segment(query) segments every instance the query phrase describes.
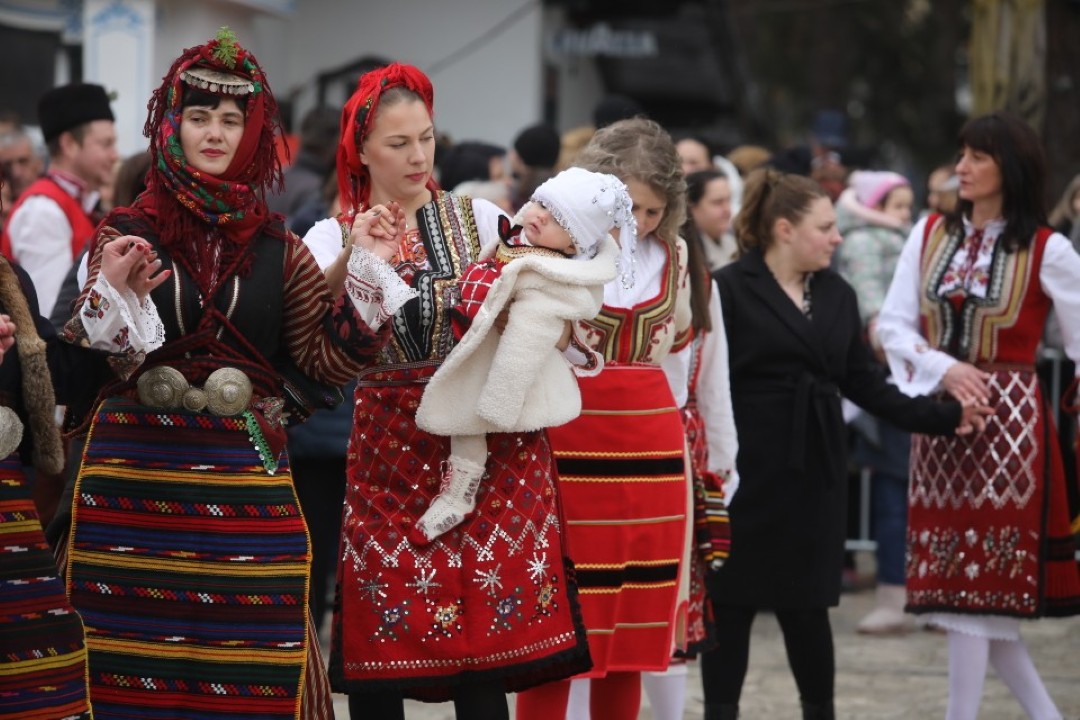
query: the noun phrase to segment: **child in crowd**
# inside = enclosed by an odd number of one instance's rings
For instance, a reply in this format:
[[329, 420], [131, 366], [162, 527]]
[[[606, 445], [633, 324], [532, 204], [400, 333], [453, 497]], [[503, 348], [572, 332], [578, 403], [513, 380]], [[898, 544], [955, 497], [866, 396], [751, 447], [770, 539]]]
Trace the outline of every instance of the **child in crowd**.
[[[469, 267], [458, 282], [460, 299], [454, 311], [454, 332], [461, 340], [429, 382], [417, 412], [417, 426], [432, 433], [451, 436], [450, 454], [442, 489], [414, 527], [411, 541], [424, 546], [461, 523], [474, 508], [487, 457], [487, 433], [531, 431], [568, 422], [581, 412], [581, 400], [574, 372], [557, 346], [565, 346], [570, 321], [594, 318], [603, 303], [603, 285], [615, 277], [619, 248], [609, 231], [619, 227], [625, 259], [633, 249], [635, 228], [627, 187], [614, 176], [572, 167], [540, 185], [516, 217], [513, 227], [504, 218], [500, 228], [500, 241], [484, 249], [478, 261]], [[594, 374], [602, 368], [602, 358], [595, 353], [574, 370], [580, 374]]]
[[[838, 251], [838, 270], [856, 291], [863, 329], [878, 361], [884, 365], [884, 355], [874, 328], [912, 222], [913, 191], [907, 177], [891, 171], [855, 171], [837, 204], [838, 228], [845, 239]], [[876, 546], [877, 580], [875, 608], [857, 625], [858, 632], [866, 634], [893, 634], [906, 632], [914, 627], [913, 618], [904, 614], [905, 593], [905, 564], [910, 434], [863, 412], [856, 422], [855, 458], [859, 465], [871, 469], [871, 505]]]

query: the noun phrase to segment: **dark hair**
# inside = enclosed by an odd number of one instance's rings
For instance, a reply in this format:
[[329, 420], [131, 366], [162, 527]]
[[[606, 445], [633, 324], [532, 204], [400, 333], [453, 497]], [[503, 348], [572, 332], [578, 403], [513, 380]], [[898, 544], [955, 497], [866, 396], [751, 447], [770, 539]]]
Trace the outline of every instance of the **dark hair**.
[[638, 101], [627, 96], [615, 94], [606, 96], [597, 103], [593, 111], [593, 124], [599, 130], [619, 121], [645, 116], [644, 109]]
[[794, 224], [798, 223], [807, 213], [811, 204], [819, 198], [829, 196], [817, 181], [800, 175], [782, 173], [776, 170], [764, 168], [753, 171], [748, 175], [744, 189], [742, 207], [734, 222], [734, 231], [740, 251], [744, 253], [752, 249], [766, 250], [773, 243], [772, 228], [777, 220], [785, 219]]
[[721, 179], [730, 182], [726, 174], [717, 170], [702, 170], [691, 173], [686, 176], [687, 192], [687, 201], [689, 206], [696, 205], [704, 196], [709, 183], [717, 179]]
[[[1018, 116], [1005, 112], [996, 112], [969, 120], [962, 128], [958, 137], [958, 149], [966, 148], [989, 154], [997, 164], [1001, 175], [1002, 213], [1006, 223], [1002, 236], [1003, 247], [1009, 252], [1028, 247], [1037, 229], [1048, 224], [1045, 197], [1045, 159], [1038, 137], [1029, 125]], [[947, 226], [951, 232], [961, 230], [963, 216], [969, 216], [972, 210], [972, 203], [961, 198], [957, 205], [957, 212], [949, 218]]]
[[137, 196], [146, 189], [146, 175], [150, 168], [152, 157], [150, 151], [146, 150], [128, 157], [123, 160], [117, 171], [114, 183], [114, 207], [130, 207]]
[[452, 146], [442, 161], [440, 169], [440, 185], [450, 192], [460, 183], [471, 180], [490, 180], [490, 161], [494, 158], [505, 156], [506, 152], [504, 148], [492, 144], [476, 141], [465, 141]]
[[701, 235], [692, 218], [688, 216], [681, 229], [680, 233], [687, 246], [687, 268], [690, 284], [691, 326], [695, 333], [712, 331], [712, 326], [709, 307], [712, 280], [707, 263]]
[[246, 113], [246, 107], [248, 99], [248, 95], [232, 95], [226, 96], [213, 93], [185, 84], [180, 104], [181, 109], [189, 107], [204, 107], [212, 109], [217, 109], [223, 99], [227, 97], [233, 99], [242, 112]]
[[300, 129], [300, 150], [313, 156], [328, 169], [333, 164], [338, 142], [340, 123], [340, 110], [336, 110], [327, 106], [317, 106], [306, 113], [301, 122]]
[[711, 143], [702, 136], [690, 133], [685, 133], [683, 134], [673, 135], [673, 141], [677, 146], [680, 142], [687, 141], [692, 141], [704, 147], [711, 163], [711, 157], [715, 154]]
[[73, 139], [81, 146], [89, 128], [90, 123], [83, 123], [72, 127], [47, 141], [46, 146], [51, 158], [56, 158], [60, 156], [61, 152], [61, 145], [60, 140], [64, 132], [70, 134]]

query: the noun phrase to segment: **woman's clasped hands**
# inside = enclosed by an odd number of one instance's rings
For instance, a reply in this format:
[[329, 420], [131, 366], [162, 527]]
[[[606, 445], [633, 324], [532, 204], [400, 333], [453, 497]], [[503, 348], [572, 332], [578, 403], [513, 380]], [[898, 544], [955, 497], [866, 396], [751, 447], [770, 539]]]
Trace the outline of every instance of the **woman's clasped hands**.
[[994, 409], [989, 406], [989, 385], [990, 374], [968, 363], [957, 362], [948, 369], [942, 380], [943, 388], [961, 403], [963, 410], [961, 420], [956, 429], [956, 435], [964, 435], [985, 430], [987, 418], [995, 413]]
[[124, 235], [108, 239], [102, 247], [101, 272], [110, 285], [119, 292], [130, 290], [135, 294], [141, 303], [150, 292], [164, 282], [171, 274], [171, 270], [162, 270], [162, 263], [157, 253], [146, 240], [138, 236]]
[[365, 249], [388, 262], [397, 253], [401, 237], [405, 235], [407, 229], [405, 213], [399, 203], [392, 201], [385, 204], [378, 204], [356, 215], [353, 221], [349, 239], [350, 245]]

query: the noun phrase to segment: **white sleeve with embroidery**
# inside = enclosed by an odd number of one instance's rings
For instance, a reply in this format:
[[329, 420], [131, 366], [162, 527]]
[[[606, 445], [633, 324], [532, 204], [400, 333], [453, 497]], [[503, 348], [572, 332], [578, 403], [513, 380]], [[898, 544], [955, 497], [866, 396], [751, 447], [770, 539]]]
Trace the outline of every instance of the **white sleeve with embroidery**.
[[131, 355], [150, 352], [164, 345], [165, 335], [164, 327], [155, 305], [148, 295], [141, 303], [130, 289], [121, 293], [108, 283], [104, 276], [99, 274], [80, 311], [81, 322], [92, 348], [119, 354]]
[[886, 353], [892, 377], [901, 391], [910, 396], [925, 395], [940, 389], [942, 379], [948, 369], [959, 361], [942, 351], [932, 349], [919, 330], [919, 318], [920, 258], [926, 222], [923, 218], [912, 230], [902, 250], [897, 267], [877, 321], [877, 335]]
[[731, 400], [728, 347], [718, 287], [713, 280], [709, 306], [712, 330], [704, 337], [696, 393], [697, 404], [705, 427], [708, 449], [708, 469], [722, 479], [726, 504], [730, 505], [731, 501], [740, 484], [736, 464], [738, 440]]
[[1055, 233], [1048, 239], [1040, 269], [1040, 282], [1044, 291], [1051, 299], [1059, 320], [1066, 355], [1077, 365], [1076, 375], [1080, 377], [1080, 255], [1075, 250], [1069, 240], [1059, 233]]
[[410, 299], [418, 296], [417, 292], [401, 279], [390, 264], [363, 248], [354, 247], [349, 257], [345, 282], [345, 289], [360, 316], [372, 330], [376, 330]]
[[681, 409], [685, 406], [688, 399], [688, 391], [690, 367], [693, 351], [693, 341], [677, 352], [669, 353], [661, 360], [660, 365], [665, 375], [674, 396], [676, 407]]

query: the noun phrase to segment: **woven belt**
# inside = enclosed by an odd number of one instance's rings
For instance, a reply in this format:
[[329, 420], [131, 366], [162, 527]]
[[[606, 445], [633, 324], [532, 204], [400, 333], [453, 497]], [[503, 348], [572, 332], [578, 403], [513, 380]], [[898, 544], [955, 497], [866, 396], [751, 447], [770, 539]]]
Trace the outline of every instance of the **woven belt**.
[[146, 371], [137, 379], [138, 401], [149, 407], [167, 409], [182, 409], [199, 412], [205, 409], [217, 416], [226, 417], [238, 415], [248, 408], [252, 395], [252, 383], [243, 371], [230, 367], [220, 368], [211, 373], [201, 388], [190, 384], [182, 373], [171, 366], [160, 365]]

